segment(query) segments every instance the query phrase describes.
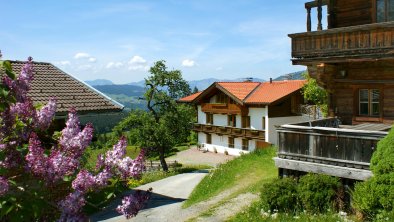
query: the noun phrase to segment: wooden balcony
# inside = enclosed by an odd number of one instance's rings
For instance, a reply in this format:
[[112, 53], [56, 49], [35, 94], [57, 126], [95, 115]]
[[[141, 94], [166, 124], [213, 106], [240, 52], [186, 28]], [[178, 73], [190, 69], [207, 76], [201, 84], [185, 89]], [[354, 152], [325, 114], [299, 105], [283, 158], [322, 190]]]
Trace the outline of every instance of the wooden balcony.
[[198, 131], [196, 132], [210, 133], [214, 133], [220, 135], [226, 135], [234, 137], [240, 137], [250, 139], [265, 140], [265, 131], [263, 130], [256, 130], [248, 128], [239, 128], [227, 126], [218, 126], [206, 124], [196, 124], [198, 123], [194, 124], [193, 130]]
[[[326, 174], [340, 177], [360, 180], [364, 180], [372, 176], [369, 167], [370, 160], [379, 140], [388, 134], [386, 125], [380, 124], [371, 124], [370, 128], [375, 130], [368, 130], [368, 126], [362, 130], [354, 129], [358, 126], [341, 126], [336, 118], [303, 123], [299, 124], [283, 125], [277, 130], [279, 141], [278, 157], [274, 158], [277, 167], [285, 169]], [[385, 131], [378, 131], [375, 129], [381, 129]]]
[[325, 62], [329, 63], [342, 62], [352, 60], [369, 60], [387, 58], [394, 58], [394, 22], [387, 22], [383, 23], [376, 23], [372, 24], [331, 29], [319, 31], [291, 34], [289, 36], [292, 42], [292, 56], [293, 64], [307, 64], [313, 62]]
[[248, 109], [237, 104], [232, 104], [208, 103], [203, 103], [201, 107], [203, 112], [213, 113], [222, 114], [236, 114], [247, 115], [248, 113]]

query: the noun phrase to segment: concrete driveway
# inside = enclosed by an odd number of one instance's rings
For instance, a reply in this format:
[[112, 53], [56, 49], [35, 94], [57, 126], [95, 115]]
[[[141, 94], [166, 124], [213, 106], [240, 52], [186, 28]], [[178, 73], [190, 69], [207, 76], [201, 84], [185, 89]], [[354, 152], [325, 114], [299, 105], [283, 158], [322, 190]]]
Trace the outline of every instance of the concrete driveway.
[[116, 206], [120, 204], [121, 200], [119, 199], [112, 204], [105, 210], [90, 217], [91, 221], [108, 221], [106, 222], [135, 221], [163, 222], [183, 221], [188, 215], [182, 215], [182, 211], [181, 206], [183, 201], [187, 199], [194, 188], [208, 172], [206, 170], [197, 172], [181, 174], [166, 178], [162, 180], [151, 183], [135, 188], [141, 190], [148, 190], [149, 188], [153, 188], [153, 192], [151, 197], [144, 210], [140, 211], [136, 217], [129, 220], [115, 211]]

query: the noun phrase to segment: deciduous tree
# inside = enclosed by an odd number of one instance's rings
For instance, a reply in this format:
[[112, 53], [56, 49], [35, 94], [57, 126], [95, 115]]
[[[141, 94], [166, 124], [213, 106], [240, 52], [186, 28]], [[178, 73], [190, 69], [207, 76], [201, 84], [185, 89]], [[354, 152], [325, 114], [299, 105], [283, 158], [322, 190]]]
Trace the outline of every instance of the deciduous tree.
[[183, 79], [180, 70], [174, 70], [168, 71], [164, 61], [157, 61], [150, 69], [151, 74], [145, 81], [146, 92], [144, 96], [147, 103], [147, 107], [148, 111], [135, 110], [131, 112], [129, 116], [122, 121], [114, 130], [118, 132], [125, 130], [130, 130], [131, 140], [143, 147], [147, 147], [154, 154], [158, 155], [163, 169], [167, 172], [168, 168], [165, 158], [165, 154], [172, 150], [175, 145], [186, 141], [190, 133], [190, 124], [193, 118], [193, 109], [188, 105], [176, 103], [177, 99], [189, 95], [191, 91], [187, 82]]

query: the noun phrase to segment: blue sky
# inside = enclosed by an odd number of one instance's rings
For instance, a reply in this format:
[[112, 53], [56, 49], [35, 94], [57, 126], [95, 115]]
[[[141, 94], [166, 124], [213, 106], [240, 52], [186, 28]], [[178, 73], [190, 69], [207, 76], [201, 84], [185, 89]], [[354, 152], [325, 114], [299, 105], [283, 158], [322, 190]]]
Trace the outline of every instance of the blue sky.
[[295, 71], [304, 70], [302, 66], [292, 66], [290, 60], [290, 40], [286, 34], [306, 31], [306, 13], [304, 7], [305, 0], [268, 1], [264, 0], [182, 0], [138, 1], [106, 0], [8, 1], [0, 0], [2, 27], [0, 31], [0, 47], [4, 59], [24, 60], [30, 55], [37, 61], [45, 61], [53, 63], [69, 73], [83, 80], [89, 80], [102, 78], [109, 79], [116, 83], [127, 83], [141, 80], [148, 75], [148, 69], [156, 60], [166, 60], [169, 69], [180, 69], [187, 80], [196, 80], [206, 78], [230, 79], [248, 77], [256, 77], [264, 79]]

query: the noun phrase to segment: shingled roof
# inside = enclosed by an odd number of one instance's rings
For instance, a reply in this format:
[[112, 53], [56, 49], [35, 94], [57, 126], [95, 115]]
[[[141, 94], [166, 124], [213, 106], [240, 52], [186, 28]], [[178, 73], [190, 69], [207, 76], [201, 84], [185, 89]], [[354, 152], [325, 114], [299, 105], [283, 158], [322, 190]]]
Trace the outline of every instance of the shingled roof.
[[182, 98], [178, 101], [183, 102], [190, 102], [197, 103], [205, 97], [213, 94], [214, 90], [219, 90], [223, 92], [232, 98], [236, 101], [243, 104], [263, 104], [267, 105], [275, 102], [301, 89], [306, 82], [306, 80], [286, 80], [284, 81], [260, 82], [216, 82], [214, 83], [204, 91]]
[[[100, 112], [121, 111], [125, 107], [121, 104], [111, 99], [102, 93], [72, 76], [66, 73], [50, 63], [40, 62], [33, 62], [34, 72], [34, 80], [32, 81], [31, 90], [27, 93], [32, 99], [34, 103], [46, 104], [50, 97], [57, 97], [57, 113], [63, 113], [68, 111], [72, 106], [79, 112], [85, 113], [88, 112]], [[11, 62], [14, 73], [19, 74], [25, 62], [19, 61], [9, 61]], [[4, 70], [0, 70], [0, 76], [4, 75]]]

